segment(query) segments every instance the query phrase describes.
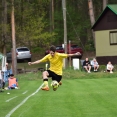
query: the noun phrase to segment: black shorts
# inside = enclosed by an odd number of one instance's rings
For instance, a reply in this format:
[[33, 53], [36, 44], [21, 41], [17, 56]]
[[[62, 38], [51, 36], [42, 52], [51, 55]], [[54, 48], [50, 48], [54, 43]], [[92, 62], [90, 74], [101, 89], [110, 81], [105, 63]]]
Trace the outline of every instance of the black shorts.
[[62, 75], [58, 75], [55, 73], [49, 70], [47, 70], [47, 71], [49, 75], [48, 77], [52, 77], [52, 80], [56, 80], [56, 81], [60, 82], [62, 78]]
[[109, 72], [111, 71], [107, 69], [107, 72]]
[[[111, 71], [107, 69], [107, 72], [109, 72]], [[113, 70], [112, 69], [112, 71], [113, 71]]]

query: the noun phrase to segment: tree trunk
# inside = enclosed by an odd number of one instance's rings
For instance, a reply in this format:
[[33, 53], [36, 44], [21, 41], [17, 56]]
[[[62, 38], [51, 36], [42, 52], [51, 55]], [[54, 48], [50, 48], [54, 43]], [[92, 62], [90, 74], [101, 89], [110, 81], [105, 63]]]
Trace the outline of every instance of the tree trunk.
[[[94, 12], [93, 8], [93, 4], [92, 0], [88, 0], [89, 13], [90, 16], [91, 26], [93, 26], [95, 22]], [[92, 29], [92, 34], [94, 42], [94, 48], [95, 46], [95, 35]]]
[[2, 8], [3, 6], [2, 13], [2, 51], [5, 56], [6, 54], [6, 46], [7, 32], [7, 1], [6, 0], [2, 0]]
[[50, 27], [50, 32], [52, 32], [52, 0], [50, 2], [49, 15]]
[[15, 23], [14, 10], [14, 0], [12, 0], [12, 5], [11, 18], [11, 23], [12, 27], [11, 25], [12, 29], [12, 70], [15, 75], [17, 74], [17, 66], [16, 53], [16, 46], [15, 33]]
[[54, 31], [54, 0], [52, 0], [52, 28]]
[[91, 25], [92, 27], [95, 22], [95, 18], [94, 16], [93, 5], [92, 0], [88, 0], [89, 10], [90, 19], [91, 23]]
[[51, 33], [53, 29], [54, 31], [54, 0], [51, 0], [50, 3], [50, 14], [49, 12], [50, 16], [50, 31]]
[[103, 0], [103, 11], [108, 3], [108, 0]]

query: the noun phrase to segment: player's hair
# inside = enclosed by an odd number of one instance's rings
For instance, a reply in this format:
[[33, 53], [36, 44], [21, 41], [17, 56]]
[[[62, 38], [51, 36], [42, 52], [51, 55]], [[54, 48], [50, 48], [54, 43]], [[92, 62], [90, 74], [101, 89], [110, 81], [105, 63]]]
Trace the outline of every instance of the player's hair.
[[56, 48], [53, 44], [50, 48], [50, 52], [51, 51], [55, 52], [56, 50]]

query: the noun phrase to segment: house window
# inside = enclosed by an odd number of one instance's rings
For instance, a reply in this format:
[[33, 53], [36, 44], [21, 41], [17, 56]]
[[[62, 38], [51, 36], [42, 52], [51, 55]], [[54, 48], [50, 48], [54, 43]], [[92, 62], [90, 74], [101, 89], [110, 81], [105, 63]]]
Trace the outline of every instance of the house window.
[[111, 31], [110, 34], [110, 45], [117, 45], [117, 31]]

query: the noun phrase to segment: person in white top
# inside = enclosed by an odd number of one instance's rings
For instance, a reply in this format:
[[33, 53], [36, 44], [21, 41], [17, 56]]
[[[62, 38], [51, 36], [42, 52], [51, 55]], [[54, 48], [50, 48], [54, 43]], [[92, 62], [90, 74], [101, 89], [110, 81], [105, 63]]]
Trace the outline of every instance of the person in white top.
[[114, 67], [111, 62], [110, 60], [107, 65], [107, 72], [113, 73], [113, 69]]
[[95, 72], [96, 71], [99, 69], [99, 65], [96, 59], [95, 58], [91, 61], [91, 65]]

